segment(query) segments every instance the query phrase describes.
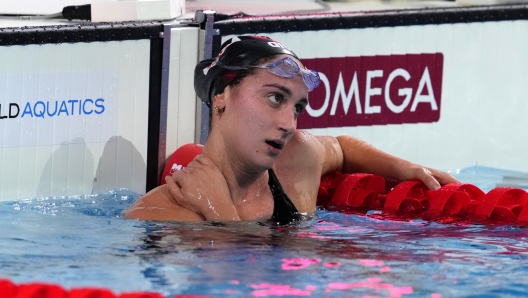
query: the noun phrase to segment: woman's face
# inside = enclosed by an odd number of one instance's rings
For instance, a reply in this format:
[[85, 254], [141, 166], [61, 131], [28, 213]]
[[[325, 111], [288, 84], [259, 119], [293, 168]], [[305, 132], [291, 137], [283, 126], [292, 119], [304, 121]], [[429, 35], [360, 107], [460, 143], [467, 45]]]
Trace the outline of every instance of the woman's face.
[[[261, 171], [270, 168], [293, 135], [296, 129], [298, 116], [305, 108], [308, 102], [308, 89], [304, 83], [301, 74], [289, 79], [280, 77], [271, 73], [266, 69], [256, 69], [255, 73], [244, 78], [241, 83], [234, 87], [227, 87], [224, 92], [225, 106], [225, 111], [222, 116], [222, 133], [225, 141], [226, 149], [236, 153], [237, 162], [250, 171]], [[287, 55], [281, 55], [274, 59], [279, 59]], [[295, 61], [300, 65], [300, 61]]]

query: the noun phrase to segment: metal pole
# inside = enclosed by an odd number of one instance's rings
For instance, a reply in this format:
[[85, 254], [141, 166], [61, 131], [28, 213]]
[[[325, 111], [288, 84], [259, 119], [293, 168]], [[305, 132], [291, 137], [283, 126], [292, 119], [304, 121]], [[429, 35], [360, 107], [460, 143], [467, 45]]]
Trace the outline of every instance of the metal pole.
[[[216, 11], [197, 11], [195, 16], [195, 20], [200, 23], [205, 22], [205, 33], [204, 40], [203, 59], [207, 59], [212, 57], [213, 51], [213, 36], [219, 35], [219, 30], [213, 28]], [[201, 108], [200, 143], [204, 144], [207, 139], [209, 131], [209, 116], [210, 110], [206, 105], [202, 103]]]
[[160, 32], [160, 38], [163, 38], [163, 43], [161, 83], [160, 102], [159, 136], [158, 170], [157, 181], [160, 181], [166, 160], [167, 123], [168, 101], [169, 78], [170, 56], [171, 34], [172, 25], [168, 24], [163, 24], [163, 32]]

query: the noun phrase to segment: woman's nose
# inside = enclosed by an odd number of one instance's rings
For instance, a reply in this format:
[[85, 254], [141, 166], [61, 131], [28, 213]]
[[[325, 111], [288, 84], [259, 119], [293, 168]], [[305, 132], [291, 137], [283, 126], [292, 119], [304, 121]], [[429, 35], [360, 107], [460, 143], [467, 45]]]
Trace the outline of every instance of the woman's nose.
[[296, 125], [297, 121], [296, 115], [290, 110], [286, 109], [283, 109], [280, 114], [279, 127], [280, 129], [289, 135], [294, 133], [296, 129]]

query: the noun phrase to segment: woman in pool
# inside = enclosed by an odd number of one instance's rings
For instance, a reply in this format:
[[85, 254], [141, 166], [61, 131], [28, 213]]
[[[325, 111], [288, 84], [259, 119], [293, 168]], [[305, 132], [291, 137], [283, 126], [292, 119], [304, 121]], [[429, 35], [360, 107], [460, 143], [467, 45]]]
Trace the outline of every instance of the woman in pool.
[[336, 170], [346, 173], [362, 172], [376, 174], [397, 181], [419, 179], [432, 189], [438, 189], [440, 185], [458, 181], [449, 174], [420, 166], [385, 153], [355, 138], [348, 136], [333, 137], [327, 136], [316, 136], [296, 129], [297, 119], [308, 103], [308, 93], [320, 83], [317, 72], [305, 69], [296, 55], [280, 43], [265, 37], [239, 36], [224, 43], [218, 57], [201, 61], [195, 68], [195, 89], [199, 98], [212, 109], [210, 133], [202, 152], [187, 167], [166, 178], [167, 184], [153, 190], [136, 201], [124, 214], [129, 218], [158, 220], [199, 221], [209, 220], [228, 221], [272, 220], [281, 223], [286, 223], [299, 218], [299, 213], [310, 213], [315, 211], [319, 184], [322, 175]]

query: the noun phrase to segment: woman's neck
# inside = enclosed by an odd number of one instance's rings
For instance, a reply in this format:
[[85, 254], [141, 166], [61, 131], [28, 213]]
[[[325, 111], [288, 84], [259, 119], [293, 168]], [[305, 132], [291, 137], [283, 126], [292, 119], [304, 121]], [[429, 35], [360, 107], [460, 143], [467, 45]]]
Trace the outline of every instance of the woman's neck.
[[233, 154], [229, 155], [222, 138], [215, 139], [215, 136], [211, 135], [205, 145], [202, 154], [206, 155], [220, 170], [226, 180], [233, 202], [235, 206], [253, 199], [262, 199], [262, 196], [269, 192], [268, 181], [268, 175], [266, 170], [259, 171], [250, 168], [242, 161]]

